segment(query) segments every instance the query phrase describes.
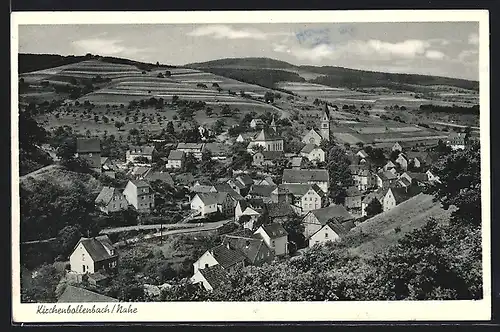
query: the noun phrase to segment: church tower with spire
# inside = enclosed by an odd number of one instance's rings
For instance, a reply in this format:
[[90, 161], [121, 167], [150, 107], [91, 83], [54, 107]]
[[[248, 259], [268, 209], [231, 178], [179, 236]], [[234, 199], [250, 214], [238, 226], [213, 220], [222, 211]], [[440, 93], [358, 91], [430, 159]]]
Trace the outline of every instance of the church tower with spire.
[[321, 122], [320, 133], [323, 139], [327, 141], [331, 140], [330, 139], [330, 122], [328, 105], [325, 102], [325, 106], [324, 111], [321, 118]]
[[277, 130], [277, 127], [275, 122], [275, 118], [273, 114], [271, 125], [270, 123], [271, 130], [272, 129], [276, 134]]

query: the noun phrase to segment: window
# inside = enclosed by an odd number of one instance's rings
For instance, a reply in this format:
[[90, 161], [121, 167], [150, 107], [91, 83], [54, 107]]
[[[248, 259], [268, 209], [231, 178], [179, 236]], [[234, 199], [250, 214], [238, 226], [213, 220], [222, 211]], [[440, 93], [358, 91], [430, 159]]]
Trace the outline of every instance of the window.
[[205, 268], [208, 268], [209, 266], [209, 264], [205, 264]]
[[89, 153], [89, 157], [92, 157], [92, 153]]
[[275, 240], [272, 240], [272, 245], [274, 248], [275, 244]]
[[328, 233], [326, 231], [325, 236], [325, 238], [328, 238]]
[[82, 257], [82, 259], [80, 260], [85, 261], [85, 255], [83, 252]]

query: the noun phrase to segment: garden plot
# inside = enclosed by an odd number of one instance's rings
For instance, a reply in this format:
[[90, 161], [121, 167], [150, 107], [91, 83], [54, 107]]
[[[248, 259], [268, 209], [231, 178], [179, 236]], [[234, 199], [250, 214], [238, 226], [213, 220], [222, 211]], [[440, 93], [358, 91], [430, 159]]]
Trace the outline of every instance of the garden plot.
[[359, 128], [355, 128], [354, 130], [361, 134], [380, 134], [385, 133], [387, 132], [386, 127], [363, 127]]
[[415, 132], [422, 131], [422, 129], [418, 127], [412, 126], [408, 126], [406, 127], [391, 127], [387, 128], [391, 131], [396, 132], [403, 132], [401, 133], [408, 132]]
[[341, 141], [345, 143], [352, 144], [350, 145], [356, 144], [359, 142], [366, 143], [358, 137], [352, 134], [348, 133], [333, 133], [334, 137]]

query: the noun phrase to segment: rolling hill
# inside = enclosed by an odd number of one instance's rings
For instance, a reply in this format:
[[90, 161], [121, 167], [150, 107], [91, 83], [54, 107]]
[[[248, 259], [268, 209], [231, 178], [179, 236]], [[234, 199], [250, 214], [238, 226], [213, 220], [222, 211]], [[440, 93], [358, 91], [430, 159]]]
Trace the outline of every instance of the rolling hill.
[[201, 69], [215, 69], [220, 70], [224, 69], [228, 75], [239, 76], [242, 69], [252, 70], [258, 70], [271, 73], [275, 70], [291, 72], [303, 77], [310, 76], [306, 74], [316, 74], [316, 78], [309, 80], [311, 82], [336, 87], [382, 87], [403, 89], [412, 91], [418, 89], [414, 86], [425, 86], [444, 85], [473, 90], [478, 91], [479, 87], [479, 82], [453, 78], [425, 75], [389, 73], [361, 70], [332, 66], [298, 66], [282, 61], [266, 58], [229, 58], [185, 65], [187, 67]]

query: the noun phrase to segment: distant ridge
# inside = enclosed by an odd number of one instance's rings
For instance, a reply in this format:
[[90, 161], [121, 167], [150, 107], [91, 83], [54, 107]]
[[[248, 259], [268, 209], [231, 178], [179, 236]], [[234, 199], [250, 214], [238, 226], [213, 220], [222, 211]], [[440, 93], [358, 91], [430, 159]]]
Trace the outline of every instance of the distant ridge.
[[416, 74], [394, 73], [379, 72], [333, 66], [314, 66], [306, 65], [300, 66], [294, 65], [284, 61], [268, 58], [248, 57], [250, 58], [228, 58], [196, 63], [186, 64], [185, 67], [202, 69], [210, 71], [217, 69], [217, 74], [221, 75], [222, 68], [226, 70], [228, 74], [234, 78], [236, 72], [244, 69], [249, 70], [282, 70], [296, 72], [300, 71], [313, 73], [321, 76], [308, 81], [315, 83], [336, 87], [340, 86], [355, 87], [376, 87], [401, 88], [411, 88], [411, 85], [447, 85], [479, 91], [479, 82], [470, 80], [438, 76]]

